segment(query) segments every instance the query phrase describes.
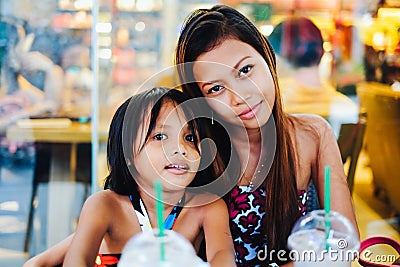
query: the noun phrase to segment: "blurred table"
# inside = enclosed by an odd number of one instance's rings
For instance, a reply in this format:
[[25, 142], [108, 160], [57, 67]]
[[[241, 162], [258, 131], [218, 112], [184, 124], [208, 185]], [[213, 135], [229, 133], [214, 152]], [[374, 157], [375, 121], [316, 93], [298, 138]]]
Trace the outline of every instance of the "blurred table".
[[[50, 246], [55, 244], [71, 233], [71, 226], [75, 221], [71, 215], [71, 197], [74, 199], [81, 197], [76, 189], [81, 183], [76, 183], [79, 178], [77, 174], [85, 174], [81, 176], [89, 183], [92, 178], [90, 174], [91, 165], [90, 148], [82, 151], [78, 145], [85, 144], [90, 145], [92, 141], [92, 128], [90, 122], [82, 123], [65, 119], [44, 119], [20, 120], [15, 124], [7, 128], [6, 137], [11, 141], [34, 142], [38, 145], [43, 145], [46, 149], [36, 151], [36, 162], [50, 153], [48, 184], [36, 181], [42, 179], [35, 176], [34, 188], [41, 184], [49, 188], [45, 195], [48, 205], [45, 215], [46, 221], [46, 229], [41, 233], [40, 240], [46, 240], [46, 246]], [[32, 224], [34, 201], [36, 193], [36, 189], [34, 189], [32, 195], [33, 196], [31, 206], [27, 238], [25, 242], [26, 250], [29, 246], [30, 232], [34, 229]], [[108, 127], [103, 126], [99, 126], [99, 142], [106, 142], [108, 135]], [[38, 189], [37, 198], [43, 197]]]
[[[91, 143], [91, 123], [82, 123], [71, 121], [70, 125], [65, 127], [21, 127], [17, 125], [13, 125], [7, 128], [7, 137], [9, 140], [20, 141], [46, 142], [55, 143]], [[99, 127], [99, 141], [103, 142], [107, 141], [108, 129], [105, 127]], [[52, 118], [47, 120], [51, 122]]]
[[[44, 127], [43, 126], [37, 127], [33, 123], [31, 127], [26, 126], [22, 127], [17, 124], [8, 127], [6, 133], [7, 139], [14, 141], [19, 141], [41, 143], [52, 143], [51, 163], [50, 172], [50, 180], [67, 180], [76, 181], [76, 175], [77, 151], [77, 145], [83, 143], [91, 143], [92, 139], [92, 130], [91, 123], [81, 123], [72, 121], [64, 125], [59, 124], [59, 119], [46, 119], [50, 126], [54, 120], [54, 126]], [[108, 135], [108, 128], [104, 125], [99, 127], [99, 142], [106, 142]], [[65, 145], [69, 145], [69, 153], [66, 153], [65, 149]]]

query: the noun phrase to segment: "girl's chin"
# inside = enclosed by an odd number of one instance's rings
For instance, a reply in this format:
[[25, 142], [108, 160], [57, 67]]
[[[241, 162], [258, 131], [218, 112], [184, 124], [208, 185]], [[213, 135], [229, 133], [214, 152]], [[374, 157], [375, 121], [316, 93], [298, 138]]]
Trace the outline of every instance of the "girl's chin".
[[173, 179], [169, 178], [168, 180], [164, 180], [162, 183], [163, 189], [167, 190], [176, 191], [184, 190], [190, 183], [193, 179], [192, 180], [181, 178], [183, 179], [176, 179], [178, 178]]

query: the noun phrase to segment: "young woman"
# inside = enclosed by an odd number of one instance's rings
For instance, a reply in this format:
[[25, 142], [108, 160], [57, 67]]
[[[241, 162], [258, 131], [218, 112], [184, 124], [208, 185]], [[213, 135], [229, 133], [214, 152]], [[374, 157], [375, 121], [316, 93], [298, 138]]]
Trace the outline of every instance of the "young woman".
[[105, 189], [90, 196], [83, 206], [75, 234], [27, 262], [24, 266], [53, 266], [63, 262], [63, 266], [117, 266], [121, 251], [129, 239], [140, 231], [146, 231], [150, 226], [156, 227], [156, 211], [154, 191], [154, 181], [159, 178], [162, 182], [166, 222], [165, 227], [181, 234], [195, 246], [200, 237], [204, 236], [206, 243], [206, 255], [211, 266], [235, 266], [234, 250], [229, 228], [227, 208], [224, 202], [212, 195], [191, 193], [190, 189], [208, 183], [215, 174], [205, 176], [208, 170], [198, 171], [204, 150], [208, 149], [202, 139], [202, 131], [193, 116], [193, 112], [185, 102], [186, 98], [182, 92], [163, 88], [156, 88], [135, 95], [122, 104], [116, 112], [110, 125], [107, 155], [110, 173], [106, 180]]
[[[340, 154], [334, 134], [328, 123], [321, 117], [314, 115], [290, 115], [283, 112], [276, 72], [276, 64], [274, 52], [267, 40], [247, 18], [236, 10], [227, 6], [220, 5], [207, 9], [200, 9], [193, 12], [186, 20], [181, 31], [176, 50], [176, 58], [177, 70], [181, 80], [183, 91], [192, 98], [197, 100], [202, 110], [201, 116], [208, 117], [213, 139], [227, 167], [227, 171], [235, 184], [232, 189], [225, 197], [228, 204], [232, 232], [238, 266], [266, 266], [274, 261], [280, 265], [289, 262], [287, 255], [281, 253], [287, 249], [287, 239], [296, 220], [306, 211], [307, 191], [311, 182], [315, 183], [320, 204], [324, 207], [324, 167], [330, 165], [331, 175], [331, 208], [345, 215], [356, 227], [356, 220]], [[267, 245], [270, 255], [265, 259], [265, 249]]]

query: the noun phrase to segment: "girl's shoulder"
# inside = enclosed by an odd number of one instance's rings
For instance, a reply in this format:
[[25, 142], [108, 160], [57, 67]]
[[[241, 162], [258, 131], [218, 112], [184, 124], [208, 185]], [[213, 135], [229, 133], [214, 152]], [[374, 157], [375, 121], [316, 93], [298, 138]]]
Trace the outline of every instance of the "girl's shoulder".
[[108, 189], [100, 191], [99, 191], [89, 196], [85, 202], [85, 205], [93, 207], [95, 209], [100, 207], [104, 209], [108, 209], [112, 210], [113, 209], [127, 199], [128, 199], [126, 196], [120, 195], [113, 191]]
[[97, 223], [97, 225], [108, 225], [107, 228], [114, 226], [116, 221], [120, 225], [125, 218], [127, 218], [127, 214], [133, 214], [134, 209], [132, 205], [128, 196], [120, 195], [111, 190], [107, 189], [102, 191], [97, 192], [88, 197], [83, 206], [81, 215], [92, 217], [94, 213], [96, 218], [102, 218], [101, 222]]
[[118, 198], [120, 195], [113, 191], [109, 189], [104, 189], [106, 190], [103, 190], [96, 192], [88, 197], [88, 199], [98, 199], [96, 200], [105, 199], [110, 199], [110, 200], [114, 199], [118, 199]]

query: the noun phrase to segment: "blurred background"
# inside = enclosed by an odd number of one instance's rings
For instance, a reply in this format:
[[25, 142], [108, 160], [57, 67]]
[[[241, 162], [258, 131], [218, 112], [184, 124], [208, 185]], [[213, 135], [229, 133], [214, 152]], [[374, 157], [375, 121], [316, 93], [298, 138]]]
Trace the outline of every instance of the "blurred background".
[[[354, 200], [362, 238], [378, 234], [387, 235], [399, 240], [400, 189], [400, 176], [396, 163], [400, 162], [400, 0], [238, 0], [232, 1], [192, 0], [0, 0], [0, 266], [20, 266], [29, 257], [37, 254], [73, 232], [82, 204], [88, 195], [102, 189], [107, 170], [105, 155], [108, 124], [117, 106], [136, 91], [158, 85], [176, 88], [179, 84], [173, 70], [174, 49], [182, 22], [193, 9], [224, 3], [238, 9], [252, 20], [267, 38], [281, 21], [290, 16], [304, 16], [312, 20], [322, 32], [324, 53], [318, 68], [320, 77], [339, 93], [349, 98], [357, 109], [357, 126], [361, 120], [366, 127], [361, 133], [355, 130], [349, 134], [358, 136], [359, 148], [352, 148], [349, 158], [344, 159], [346, 173], [351, 176]], [[294, 67], [279, 57], [278, 64], [278, 75], [285, 78], [293, 75]], [[342, 145], [354, 144], [356, 139], [346, 139]], [[308, 112], [319, 114], [312, 107]]]

